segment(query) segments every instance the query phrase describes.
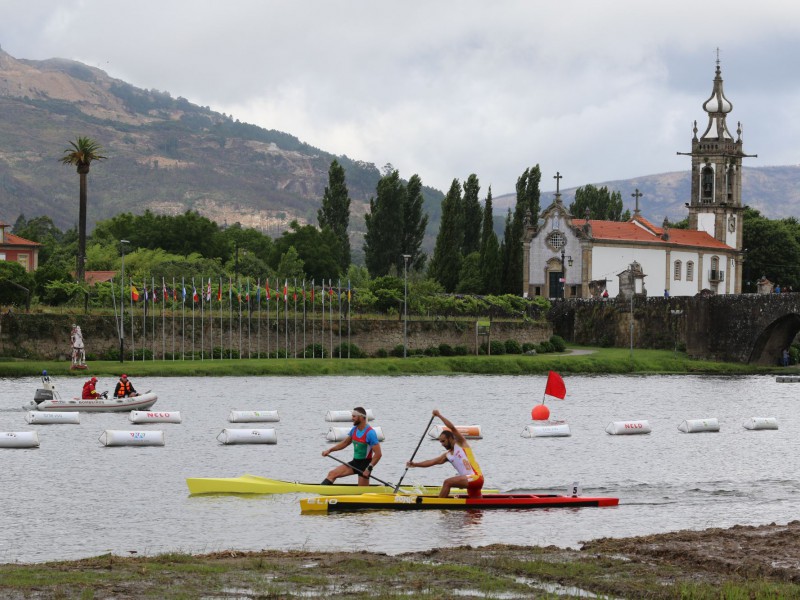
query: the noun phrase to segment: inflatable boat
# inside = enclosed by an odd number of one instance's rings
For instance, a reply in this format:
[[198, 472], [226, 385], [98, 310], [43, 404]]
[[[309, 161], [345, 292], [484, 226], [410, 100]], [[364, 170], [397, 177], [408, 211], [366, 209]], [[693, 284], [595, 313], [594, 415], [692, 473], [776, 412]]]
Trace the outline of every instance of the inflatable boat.
[[521, 509], [603, 507], [618, 506], [619, 498], [551, 495], [517, 494], [485, 494], [480, 498], [469, 498], [459, 495], [443, 498], [436, 496], [405, 494], [379, 494], [368, 493], [358, 496], [326, 496], [300, 499], [301, 513], [324, 513], [369, 510], [426, 510]]
[[[185, 479], [191, 495], [211, 494], [271, 494], [294, 493], [308, 493], [326, 495], [347, 496], [368, 493], [376, 493], [389, 494], [394, 492], [394, 486], [379, 485], [361, 486], [354, 484], [343, 484], [323, 485], [316, 483], [306, 483], [283, 481], [246, 474], [239, 477], [231, 478], [189, 478]], [[411, 493], [422, 490], [426, 494], [438, 494], [441, 486], [421, 486], [403, 485], [400, 489]]]
[[56, 397], [52, 394], [43, 394], [46, 390], [39, 389], [33, 400], [22, 407], [27, 410], [54, 411], [112, 412], [125, 412], [133, 410], [146, 410], [153, 406], [157, 400], [157, 395], [150, 391], [134, 397], [122, 398], [108, 397], [110, 398], [84, 399], [75, 398], [63, 399]]

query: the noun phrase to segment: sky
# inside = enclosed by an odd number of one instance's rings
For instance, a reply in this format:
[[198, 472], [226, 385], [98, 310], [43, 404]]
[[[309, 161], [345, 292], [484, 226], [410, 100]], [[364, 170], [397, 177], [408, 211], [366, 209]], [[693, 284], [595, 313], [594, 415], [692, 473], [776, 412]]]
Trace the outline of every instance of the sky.
[[0, 0], [0, 47], [17, 59], [69, 58], [93, 66], [138, 87], [159, 90], [263, 128], [281, 130], [327, 152], [383, 166], [390, 162], [403, 179], [417, 173], [425, 184], [446, 192], [454, 178], [462, 181], [475, 172], [484, 194], [491, 185], [494, 197], [514, 191], [516, 180], [526, 168], [540, 164], [543, 191], [554, 189], [553, 174], [562, 173], [561, 188], [689, 169], [689, 159], [675, 154], [690, 151], [693, 120], [703, 132], [708, 119], [701, 107], [711, 94], [718, 48], [725, 93], [734, 106], [728, 119], [731, 132], [741, 120], [745, 153], [759, 155], [744, 161], [748, 167], [800, 164], [800, 3], [769, 0], [648, 3], [640, 0], [538, 2], [531, 0], [234, 0], [224, 3], [201, 0], [142, 0], [123, 3], [105, 0]]

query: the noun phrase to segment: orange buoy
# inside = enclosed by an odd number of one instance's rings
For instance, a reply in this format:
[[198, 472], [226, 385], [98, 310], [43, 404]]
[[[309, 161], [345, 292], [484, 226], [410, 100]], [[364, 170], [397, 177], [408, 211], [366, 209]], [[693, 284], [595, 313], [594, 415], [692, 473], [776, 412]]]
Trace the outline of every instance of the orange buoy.
[[549, 409], [546, 405], [542, 404], [538, 404], [532, 409], [531, 414], [533, 420], [538, 421], [544, 421], [549, 419], [550, 413]]

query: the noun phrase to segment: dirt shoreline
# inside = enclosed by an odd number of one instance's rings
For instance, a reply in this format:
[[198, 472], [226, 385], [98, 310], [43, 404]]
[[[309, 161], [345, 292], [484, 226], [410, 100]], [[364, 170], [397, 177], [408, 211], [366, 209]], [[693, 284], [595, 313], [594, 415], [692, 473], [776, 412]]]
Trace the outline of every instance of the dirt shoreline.
[[783, 525], [737, 526], [727, 529], [684, 531], [622, 539], [603, 538], [587, 542], [579, 549], [498, 545], [436, 549], [393, 556], [372, 552], [227, 551], [206, 555], [169, 554], [152, 557], [126, 557], [107, 555], [81, 560], [32, 565], [12, 564], [0, 565], [0, 595], [4, 598], [58, 598], [129, 599], [145, 597], [170, 598], [475, 598], [575, 598], [584, 597], [643, 598], [800, 598], [800, 520]]

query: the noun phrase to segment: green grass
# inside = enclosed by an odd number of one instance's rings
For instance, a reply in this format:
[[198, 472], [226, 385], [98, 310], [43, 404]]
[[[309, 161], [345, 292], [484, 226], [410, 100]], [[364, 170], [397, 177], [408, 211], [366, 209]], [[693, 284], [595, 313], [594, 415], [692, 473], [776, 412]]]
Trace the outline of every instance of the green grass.
[[[122, 370], [133, 377], [154, 376], [239, 376], [260, 375], [264, 376], [367, 375], [430, 375], [453, 374], [520, 375], [547, 373], [550, 369], [562, 373], [587, 374], [764, 374], [777, 373], [779, 368], [691, 359], [684, 354], [666, 350], [634, 350], [632, 359], [630, 349], [570, 347], [579, 350], [590, 350], [588, 354], [557, 353], [532, 356], [520, 355], [349, 359], [244, 359], [127, 361], [123, 363], [108, 361], [91, 361], [86, 371], [70, 371], [70, 363], [61, 361], [29, 361], [21, 360], [0, 362], [0, 377], [36, 376], [46, 369], [51, 376], [84, 378], [87, 374], [109, 376], [117, 376]], [[781, 373], [798, 373], [797, 366], [789, 369], [780, 369]]]

